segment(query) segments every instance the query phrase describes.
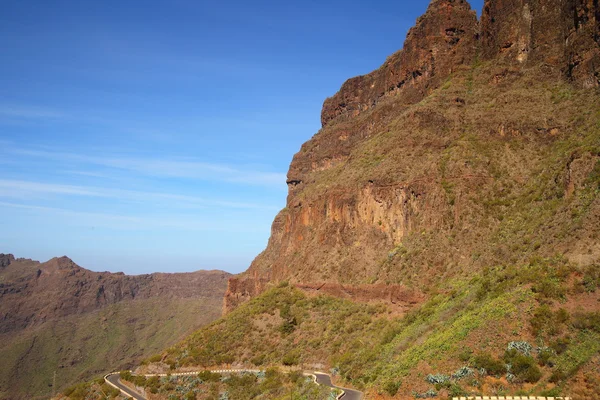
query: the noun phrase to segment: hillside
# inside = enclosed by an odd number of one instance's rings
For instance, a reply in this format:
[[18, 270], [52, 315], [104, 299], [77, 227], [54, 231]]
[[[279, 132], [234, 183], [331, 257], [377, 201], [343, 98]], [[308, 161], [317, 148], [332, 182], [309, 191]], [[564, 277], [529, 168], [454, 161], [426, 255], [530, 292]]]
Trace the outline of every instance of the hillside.
[[225, 300], [227, 315], [149, 360], [138, 371], [185, 371], [228, 365], [258, 367], [279, 366], [330, 371], [340, 383], [364, 390], [367, 399], [445, 398], [464, 395], [570, 396], [575, 400], [598, 399], [600, 384], [600, 6], [592, 0], [486, 0], [480, 20], [464, 0], [433, 0], [408, 34], [403, 47], [374, 72], [348, 80], [337, 93], [323, 102], [322, 128], [295, 155], [289, 169], [287, 205], [274, 220], [269, 244], [244, 274], [229, 279]]
[[223, 294], [229, 274], [221, 271], [203, 271], [181, 274], [157, 274], [134, 276], [104, 272], [93, 272], [80, 267], [66, 257], [56, 258], [43, 263], [2, 254], [0, 258], [0, 356], [3, 360], [0, 366], [0, 399], [14, 399], [47, 398], [53, 392], [52, 383], [56, 372], [56, 392], [74, 382], [92, 377], [109, 370], [134, 365], [144, 358], [174, 343], [192, 331], [216, 319], [221, 315]]
[[396, 284], [423, 291], [452, 277], [470, 275], [487, 266], [527, 261], [532, 255], [550, 257], [559, 254], [580, 265], [594, 264], [600, 257], [597, 222], [600, 210], [595, 190], [599, 156], [598, 123], [598, 87], [600, 79], [600, 18], [597, 4], [587, 1], [486, 1], [480, 22], [466, 1], [434, 1], [408, 34], [403, 48], [372, 73], [346, 81], [339, 92], [324, 102], [322, 116], [323, 128], [306, 143], [294, 157], [289, 169], [287, 205], [274, 220], [268, 247], [241, 277], [231, 278], [226, 300], [229, 309], [263, 291], [269, 282], [287, 281], [318, 287], [324, 283], [345, 285]]

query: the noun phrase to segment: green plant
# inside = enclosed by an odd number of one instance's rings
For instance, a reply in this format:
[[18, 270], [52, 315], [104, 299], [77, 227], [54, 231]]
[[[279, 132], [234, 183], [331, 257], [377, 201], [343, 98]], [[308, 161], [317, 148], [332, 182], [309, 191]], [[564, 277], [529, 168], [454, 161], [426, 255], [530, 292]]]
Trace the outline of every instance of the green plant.
[[590, 312], [588, 313], [576, 313], [573, 318], [573, 327], [580, 330], [587, 330], [596, 332], [600, 334], [600, 312]]
[[504, 356], [504, 360], [510, 367], [510, 372], [516, 376], [519, 381], [530, 383], [538, 382], [542, 375], [541, 371], [533, 358], [533, 357], [525, 355], [513, 349], [514, 350], [507, 350]]
[[487, 353], [480, 353], [474, 357], [473, 362], [474, 367], [480, 370], [485, 370], [487, 374], [496, 376], [504, 374], [506, 370], [504, 363], [494, 358], [491, 354]]
[[393, 396], [397, 393], [401, 385], [402, 384], [398, 381], [387, 381], [383, 386], [384, 390], [388, 395]]

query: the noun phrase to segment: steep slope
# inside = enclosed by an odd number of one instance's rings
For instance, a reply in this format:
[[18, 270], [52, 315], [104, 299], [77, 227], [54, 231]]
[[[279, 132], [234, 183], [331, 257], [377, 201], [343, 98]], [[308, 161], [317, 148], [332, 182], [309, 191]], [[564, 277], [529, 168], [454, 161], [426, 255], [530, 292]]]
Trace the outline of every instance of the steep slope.
[[0, 399], [47, 398], [53, 391], [51, 386], [56, 372], [56, 391], [70, 383], [113, 369], [133, 365], [145, 357], [173, 343], [193, 330], [218, 318], [221, 314], [223, 294], [229, 274], [221, 271], [201, 271], [183, 274], [158, 274], [134, 276], [104, 272], [92, 272], [80, 267], [66, 257], [56, 258], [44, 263], [0, 254], [0, 356], [3, 360], [0, 367]]
[[365, 390], [368, 399], [406, 399], [474, 395], [572, 396], [575, 400], [597, 399], [600, 385], [600, 9], [596, 0], [486, 0], [480, 22], [465, 0], [434, 0], [408, 35], [403, 49], [390, 57], [378, 71], [348, 81], [323, 105], [322, 129], [295, 154], [288, 175], [288, 204], [274, 220], [269, 244], [243, 275], [230, 278], [224, 304], [229, 314], [168, 349], [138, 371], [192, 370], [234, 363], [241, 366], [285, 365], [300, 368], [330, 370], [344, 384]]
[[[257, 257], [243, 277], [231, 278], [225, 302], [229, 310], [281, 280], [319, 287], [323, 282], [345, 286], [391, 283], [423, 290], [452, 276], [469, 274], [496, 263], [524, 261], [533, 254], [549, 257], [559, 253], [582, 264], [596, 263], [600, 256], [595, 219], [599, 214], [598, 201], [592, 193], [575, 225], [569, 214], [582, 205], [578, 195], [589, 189], [589, 176], [597, 166], [597, 90], [600, 80], [599, 6], [593, 1], [518, 1], [486, 0], [480, 23], [466, 1], [435, 0], [408, 35], [403, 49], [388, 58], [382, 67], [367, 75], [348, 80], [337, 94], [325, 101], [322, 114], [323, 128], [296, 153], [288, 173], [289, 191], [286, 208], [276, 217], [267, 249]], [[544, 211], [533, 203], [552, 199], [552, 208]]]

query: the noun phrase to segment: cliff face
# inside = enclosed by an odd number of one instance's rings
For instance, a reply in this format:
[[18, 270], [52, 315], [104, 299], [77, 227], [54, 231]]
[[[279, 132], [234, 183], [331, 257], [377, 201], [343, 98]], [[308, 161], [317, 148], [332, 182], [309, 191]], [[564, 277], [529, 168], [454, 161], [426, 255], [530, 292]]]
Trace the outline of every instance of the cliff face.
[[[599, 154], [593, 146], [576, 150], [581, 130], [594, 129], [593, 118], [579, 119], [573, 115], [596, 115], [590, 109], [598, 97], [595, 90], [600, 84], [600, 9], [596, 0], [486, 0], [480, 22], [465, 0], [435, 0], [408, 34], [403, 49], [388, 58], [377, 71], [348, 80], [336, 95], [325, 100], [321, 117], [323, 128], [296, 153], [288, 171], [288, 205], [274, 220], [268, 247], [254, 261], [247, 272], [230, 284], [224, 305], [227, 310], [264, 290], [268, 283], [289, 280], [298, 285], [328, 282], [347, 286], [389, 283], [425, 289], [429, 284], [496, 263], [515, 262], [535, 254], [546, 257], [561, 252], [571, 259], [594, 263], [600, 255], [596, 241], [574, 230], [554, 239], [514, 251], [519, 240], [535, 240], [509, 223], [521, 210], [509, 207], [540, 188], [534, 181], [551, 169], [556, 174], [547, 181], [566, 199], [584, 191]], [[530, 214], [523, 218], [556, 233], [567, 211], [563, 210], [543, 220]], [[599, 211], [596, 199], [586, 211], [586, 220]], [[577, 165], [579, 179], [572, 183], [570, 165]], [[585, 256], [582, 249], [588, 245], [595, 250]]]
[[515, 61], [519, 63], [545, 63], [562, 69], [568, 78], [585, 87], [596, 87], [600, 81], [600, 58], [599, 46], [600, 42], [599, 31], [600, 16], [597, 0], [501, 0], [495, 1], [487, 0], [484, 6], [481, 22], [481, 54], [488, 59]]
[[417, 102], [451, 73], [459, 65], [470, 64], [476, 56], [476, 43], [478, 28], [476, 14], [465, 0], [436, 0], [431, 3], [425, 15], [420, 18], [408, 34], [403, 49], [389, 57], [379, 69], [369, 74], [353, 78], [344, 83], [340, 91], [334, 96], [325, 101], [321, 116], [323, 127], [338, 116], [355, 116], [360, 112], [376, 106], [381, 99], [387, 96], [400, 95], [407, 104]]

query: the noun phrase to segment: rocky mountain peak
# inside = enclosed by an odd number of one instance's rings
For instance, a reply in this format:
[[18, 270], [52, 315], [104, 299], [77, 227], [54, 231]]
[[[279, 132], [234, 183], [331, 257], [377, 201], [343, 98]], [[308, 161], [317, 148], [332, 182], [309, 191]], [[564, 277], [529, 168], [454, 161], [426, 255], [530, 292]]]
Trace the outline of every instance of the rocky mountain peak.
[[583, 87], [600, 86], [600, 12], [597, 0], [486, 0], [480, 22], [466, 0], [433, 0], [426, 12], [409, 32], [401, 50], [389, 57], [380, 68], [368, 74], [349, 79], [335, 95], [324, 101], [321, 117], [323, 127], [339, 117], [354, 117], [378, 104], [381, 100], [389, 96], [399, 96], [407, 104], [416, 103], [437, 87], [454, 71], [462, 66], [469, 66], [478, 58], [525, 66], [540, 63], [561, 70], [564, 75]]
[[[408, 33], [402, 49], [390, 56], [378, 70], [347, 80], [336, 94], [325, 100], [321, 115], [322, 129], [296, 153], [287, 174], [289, 190], [286, 208], [275, 218], [267, 248], [254, 261], [247, 272], [231, 281], [224, 304], [228, 310], [263, 291], [270, 283], [287, 280], [295, 284], [390, 282], [413, 283], [420, 279], [426, 288], [429, 272], [449, 265], [447, 274], [482, 267], [484, 260], [473, 252], [484, 236], [490, 238], [500, 221], [481, 226], [481, 213], [490, 206], [477, 203], [477, 199], [495, 199], [513, 189], [517, 193], [527, 181], [521, 175], [542, 168], [531, 155], [550, 148], [552, 142], [582, 129], [571, 118], [597, 99], [591, 91], [580, 91], [591, 99], [566, 106], [559, 104], [581, 89], [600, 87], [600, 8], [597, 0], [485, 0], [480, 22], [466, 0], [434, 0]], [[505, 155], [504, 141], [521, 140], [519, 156]], [[581, 177], [591, 172], [598, 154], [586, 154]], [[437, 247], [460, 240], [462, 247], [452, 243], [452, 250], [428, 252], [434, 242]], [[498, 182], [519, 170], [508, 182], [522, 182], [518, 187]], [[490, 254], [486, 262], [496, 263], [496, 254]], [[564, 182], [559, 175], [551, 182]], [[544, 152], [537, 159], [546, 160]]]
[[415, 26], [408, 33], [402, 49], [388, 58], [382, 66], [369, 74], [353, 78], [345, 82], [338, 93], [324, 102], [321, 118], [323, 126], [340, 116], [355, 116], [364, 111], [373, 107], [386, 96], [402, 95], [408, 103], [417, 102], [454, 70], [458, 65], [471, 63], [476, 54], [476, 42], [478, 34], [478, 24], [476, 14], [466, 0], [434, 0], [430, 4], [425, 14], [419, 18]]

